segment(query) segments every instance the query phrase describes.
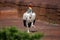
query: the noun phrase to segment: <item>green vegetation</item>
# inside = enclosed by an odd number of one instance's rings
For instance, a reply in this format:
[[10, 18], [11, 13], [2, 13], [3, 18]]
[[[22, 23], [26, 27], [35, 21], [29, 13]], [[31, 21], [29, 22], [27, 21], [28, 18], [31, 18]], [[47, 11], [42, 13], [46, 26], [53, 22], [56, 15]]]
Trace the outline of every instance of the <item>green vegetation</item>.
[[38, 32], [34, 33], [31, 33], [23, 32], [19, 30], [18, 31], [16, 27], [10, 27], [8, 28], [4, 28], [0, 30], [0, 40], [40, 40], [43, 36], [43, 34], [41, 33], [36, 33]]

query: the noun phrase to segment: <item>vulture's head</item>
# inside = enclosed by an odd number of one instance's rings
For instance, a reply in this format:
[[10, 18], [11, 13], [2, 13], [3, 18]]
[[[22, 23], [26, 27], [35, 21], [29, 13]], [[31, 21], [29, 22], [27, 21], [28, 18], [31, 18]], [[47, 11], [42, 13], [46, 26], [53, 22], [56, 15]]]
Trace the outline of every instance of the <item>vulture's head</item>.
[[28, 13], [32, 13], [33, 12], [32, 7], [29, 7], [27, 11]]
[[34, 11], [32, 11], [32, 5], [31, 2], [28, 6], [28, 7], [27, 13], [31, 13], [30, 14]]

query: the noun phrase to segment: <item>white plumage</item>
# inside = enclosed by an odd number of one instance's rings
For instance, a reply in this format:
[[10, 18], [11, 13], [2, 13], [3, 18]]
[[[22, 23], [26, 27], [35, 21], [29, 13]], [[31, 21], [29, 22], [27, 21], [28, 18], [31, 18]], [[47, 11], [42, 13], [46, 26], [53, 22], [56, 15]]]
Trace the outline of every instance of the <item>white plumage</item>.
[[[34, 19], [35, 21], [36, 15], [35, 13], [27, 13], [27, 12], [23, 14], [23, 20], [25, 20], [29, 21], [30, 20], [32, 22]], [[31, 17], [32, 18], [30, 18], [30, 17]]]
[[[25, 20], [24, 22], [26, 23], [24, 25], [28, 28], [28, 31], [29, 31], [29, 27], [33, 26], [35, 22], [36, 16], [35, 12], [32, 11], [32, 9], [29, 8], [23, 15], [23, 20]], [[30, 23], [30, 24], [29, 24]], [[30, 26], [29, 26], [30, 25]]]

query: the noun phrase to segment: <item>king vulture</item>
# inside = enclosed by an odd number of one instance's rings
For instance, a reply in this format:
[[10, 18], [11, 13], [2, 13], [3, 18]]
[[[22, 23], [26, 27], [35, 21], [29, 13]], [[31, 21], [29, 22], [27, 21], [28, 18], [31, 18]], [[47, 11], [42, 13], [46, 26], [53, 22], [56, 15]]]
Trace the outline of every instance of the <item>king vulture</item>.
[[31, 7], [29, 7], [27, 11], [23, 14], [23, 23], [26, 28], [27, 26], [27, 31], [29, 34], [29, 28], [35, 24], [36, 16], [35, 12], [33, 12]]

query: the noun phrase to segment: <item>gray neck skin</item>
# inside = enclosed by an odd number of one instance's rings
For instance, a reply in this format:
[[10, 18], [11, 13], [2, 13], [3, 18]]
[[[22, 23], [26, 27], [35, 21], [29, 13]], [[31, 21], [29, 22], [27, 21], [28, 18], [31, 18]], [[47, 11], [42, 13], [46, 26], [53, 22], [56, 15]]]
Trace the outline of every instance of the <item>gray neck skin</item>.
[[28, 9], [27, 11], [28, 13], [32, 13], [33, 12], [32, 9]]

